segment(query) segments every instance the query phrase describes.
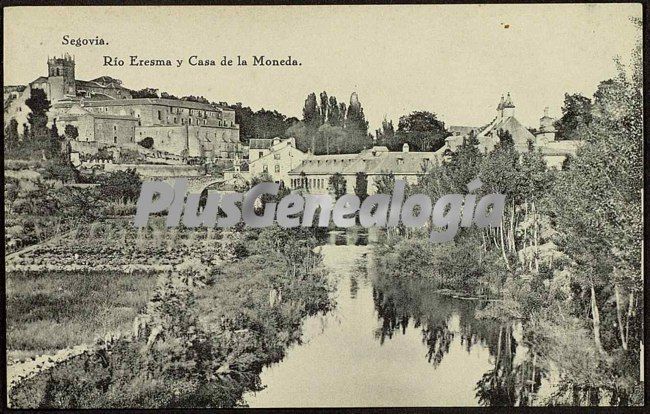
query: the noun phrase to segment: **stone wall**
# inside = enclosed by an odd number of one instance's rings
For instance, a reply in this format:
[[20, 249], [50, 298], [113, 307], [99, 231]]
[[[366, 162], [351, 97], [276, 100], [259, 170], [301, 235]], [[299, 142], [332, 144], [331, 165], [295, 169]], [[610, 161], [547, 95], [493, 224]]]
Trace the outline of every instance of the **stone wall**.
[[205, 175], [205, 170], [203, 166], [189, 165], [168, 165], [146, 164], [105, 164], [104, 168], [106, 172], [131, 169], [135, 168], [137, 173], [141, 175], [143, 178], [154, 177], [199, 177]]

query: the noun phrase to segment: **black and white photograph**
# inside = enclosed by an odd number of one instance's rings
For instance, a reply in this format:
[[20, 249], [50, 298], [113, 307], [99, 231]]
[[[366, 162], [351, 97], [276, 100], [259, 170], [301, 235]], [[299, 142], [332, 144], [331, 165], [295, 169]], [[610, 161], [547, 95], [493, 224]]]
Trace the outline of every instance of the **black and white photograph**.
[[3, 6], [5, 409], [72, 410], [91, 409], [313, 408], [353, 409], [459, 407], [645, 407], [644, 358], [644, 124], [643, 57], [646, 3], [189, 5], [45, 5], [10, 2]]

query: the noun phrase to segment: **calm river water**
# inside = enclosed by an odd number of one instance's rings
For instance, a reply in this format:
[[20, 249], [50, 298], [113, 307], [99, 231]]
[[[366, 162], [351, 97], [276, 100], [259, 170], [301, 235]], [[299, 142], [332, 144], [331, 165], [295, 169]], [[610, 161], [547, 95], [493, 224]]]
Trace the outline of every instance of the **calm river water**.
[[290, 348], [283, 360], [264, 369], [260, 377], [265, 390], [244, 395], [244, 401], [252, 407], [405, 406], [438, 406], [513, 405], [523, 389], [538, 388], [541, 376], [532, 364], [527, 371], [523, 346], [517, 346], [514, 331], [474, 317], [475, 309], [481, 303], [443, 296], [432, 292], [424, 283], [407, 283], [383, 277], [374, 267], [366, 235], [330, 234], [330, 242], [322, 247], [324, 261], [337, 285], [335, 310], [326, 315], [307, 318], [303, 327], [303, 343]]

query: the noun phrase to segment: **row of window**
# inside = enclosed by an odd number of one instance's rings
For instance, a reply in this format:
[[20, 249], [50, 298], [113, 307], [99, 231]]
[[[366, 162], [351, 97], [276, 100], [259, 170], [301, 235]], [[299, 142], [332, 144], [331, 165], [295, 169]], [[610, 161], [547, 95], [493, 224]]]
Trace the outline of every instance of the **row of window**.
[[326, 179], [322, 178], [297, 178], [295, 179], [291, 179], [291, 184], [292, 188], [304, 188], [308, 189], [312, 188], [317, 189], [323, 189], [327, 188], [327, 184]]
[[[196, 115], [200, 117], [217, 117], [220, 115], [215, 111], [211, 111], [199, 110], [189, 109], [189, 115]], [[175, 114], [181, 114], [184, 112], [184, 108], [178, 107], [170, 107], [169, 109], [170, 113]]]
[[[274, 168], [275, 173], [279, 173], [280, 171], [280, 165], [275, 165]], [[263, 165], [263, 172], [268, 173], [268, 165]]]

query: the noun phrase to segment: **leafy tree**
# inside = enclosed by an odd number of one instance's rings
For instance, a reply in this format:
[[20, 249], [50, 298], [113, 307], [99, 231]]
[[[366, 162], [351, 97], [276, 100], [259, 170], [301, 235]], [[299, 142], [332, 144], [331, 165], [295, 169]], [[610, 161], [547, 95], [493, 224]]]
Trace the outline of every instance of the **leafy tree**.
[[331, 126], [328, 124], [323, 124], [318, 131], [318, 138], [315, 149], [317, 154], [335, 154], [348, 153], [355, 150], [348, 139], [348, 136], [345, 130], [339, 126]]
[[579, 94], [565, 94], [564, 104], [562, 108], [563, 116], [554, 124], [557, 130], [556, 139], [561, 140], [572, 140], [577, 139], [584, 134], [583, 129], [592, 123], [592, 103], [590, 99]]
[[158, 89], [152, 88], [143, 88], [145, 89], [131, 91], [131, 94], [133, 98], [158, 98]]
[[368, 123], [365, 119], [365, 115], [357, 94], [354, 91], [351, 95], [345, 121], [345, 127], [349, 134], [353, 136], [363, 136], [367, 135]]
[[461, 193], [466, 190], [466, 185], [479, 175], [483, 158], [478, 148], [479, 142], [475, 132], [471, 131], [468, 137], [464, 140], [462, 145], [452, 154], [449, 160], [446, 164], [447, 170], [447, 174], [453, 178], [453, 187], [448, 189], [454, 193]]
[[57, 142], [60, 138], [58, 131], [58, 128], [56, 124], [56, 119], [54, 119], [53, 122], [53, 124], [50, 130], [50, 135], [53, 140], [57, 140]]
[[342, 116], [341, 109], [338, 104], [336, 96], [330, 96], [329, 98], [327, 116], [327, 122], [332, 126], [343, 126], [343, 121]]
[[50, 102], [42, 89], [34, 88], [30, 92], [30, 97], [25, 102], [30, 109], [27, 119], [31, 130], [31, 137], [40, 142], [46, 142], [50, 135], [48, 131], [47, 124], [48, 121], [47, 114], [50, 108]]
[[389, 146], [389, 145], [394, 147], [395, 143], [395, 132], [392, 120], [389, 122], [385, 117], [382, 123], [382, 128], [376, 130], [376, 135], [377, 145]]
[[145, 138], [138, 142], [138, 144], [145, 148], [150, 149], [153, 147], [154, 143], [154, 141], [152, 137], [145, 137]]
[[100, 193], [104, 200], [120, 202], [135, 202], [139, 196], [141, 188], [142, 182], [134, 169], [129, 169], [125, 171], [116, 171], [103, 175], [98, 178], [99, 188]]
[[181, 100], [186, 101], [197, 102], [201, 103], [210, 104], [210, 101], [204, 97], [202, 96], [198, 96], [190, 95], [188, 96], [182, 97]]
[[303, 121], [307, 127], [316, 130], [320, 125], [321, 118], [320, 116], [320, 112], [318, 108], [317, 98], [315, 93], [310, 93], [305, 101], [303, 112]]
[[66, 124], [64, 132], [66, 138], [70, 140], [76, 140], [78, 137], [78, 128], [70, 124]]
[[337, 172], [329, 178], [329, 190], [334, 196], [337, 199], [347, 193], [347, 185], [345, 177], [340, 173]]
[[49, 163], [45, 169], [43, 176], [47, 179], [51, 179], [60, 181], [64, 183], [76, 182], [78, 173], [69, 163]]
[[4, 144], [5, 150], [10, 149], [14, 147], [18, 144], [19, 139], [18, 128], [18, 123], [13, 117], [9, 122], [9, 124], [5, 126], [4, 132], [5, 136]]
[[172, 94], [170, 94], [166, 92], [161, 92], [160, 97], [164, 99], [179, 99], [179, 98]]
[[320, 93], [320, 108], [319, 106], [320, 114], [320, 124], [322, 125], [327, 123], [328, 121], [328, 114], [329, 104], [328, 97], [327, 93], [324, 91]]
[[502, 130], [500, 128], [497, 132], [497, 136], [499, 137], [499, 142], [496, 147], [498, 147], [506, 149], [514, 149], [514, 140], [510, 132], [506, 130]]
[[393, 173], [386, 174], [381, 174], [377, 180], [375, 181], [376, 191], [377, 194], [392, 194], [395, 184], [395, 178]]
[[241, 102], [228, 107], [235, 110], [235, 121], [240, 127], [240, 140], [245, 143], [255, 138], [265, 138], [284, 137], [291, 136], [287, 133], [287, 129], [299, 121], [295, 118], [291, 118], [287, 119], [286, 116], [276, 111], [271, 111], [263, 109], [255, 112], [249, 107], [244, 107]]
[[358, 172], [356, 175], [355, 189], [355, 193], [359, 198], [363, 202], [368, 195], [368, 180], [366, 172]]
[[411, 151], [435, 151], [445, 145], [445, 139], [449, 134], [442, 122], [438, 120], [435, 114], [425, 111], [416, 111], [401, 117], [398, 124], [398, 129], [392, 141], [388, 142], [388, 148], [393, 151], [399, 151], [404, 143], [408, 143]]

